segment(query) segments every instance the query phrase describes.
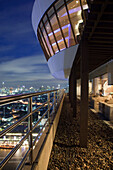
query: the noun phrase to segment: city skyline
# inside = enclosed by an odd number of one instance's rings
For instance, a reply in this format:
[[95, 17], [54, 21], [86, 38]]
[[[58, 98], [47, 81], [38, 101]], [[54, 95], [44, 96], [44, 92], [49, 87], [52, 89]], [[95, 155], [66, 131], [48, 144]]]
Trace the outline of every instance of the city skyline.
[[18, 85], [33, 86], [33, 84], [38, 85], [36, 86], [45, 85], [49, 85], [51, 86], [56, 84], [62, 84], [66, 85], [68, 81], [63, 81], [57, 80], [53, 78], [50, 72], [43, 53], [38, 41], [37, 40], [33, 31], [31, 21], [31, 16], [34, 0], [30, 1], [31, 0], [24, 0], [16, 1], [12, 0], [11, 2], [7, 0], [1, 0], [0, 3], [1, 3], [0, 10], [0, 21], [1, 25], [0, 30], [0, 87], [2, 87], [2, 82], [5, 82], [5, 86], [9, 87], [10, 86], [14, 86], [14, 87]]

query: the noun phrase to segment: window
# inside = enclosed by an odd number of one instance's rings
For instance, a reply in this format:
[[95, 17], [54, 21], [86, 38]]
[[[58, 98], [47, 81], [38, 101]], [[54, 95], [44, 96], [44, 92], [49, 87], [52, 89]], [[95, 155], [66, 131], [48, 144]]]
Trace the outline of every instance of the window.
[[[46, 51], [49, 56], [53, 56], [56, 53], [68, 47], [75, 45], [77, 37], [80, 33], [79, 34], [79, 30], [81, 23], [83, 23], [81, 12], [82, 11], [81, 8], [80, 1], [78, 0], [58, 0], [58, 1], [53, 3], [53, 6], [50, 7], [48, 11], [46, 11], [43, 17], [43, 20], [41, 20], [40, 25], [40, 34], [44, 34], [43, 35], [43, 36], [41, 35], [42, 43], [45, 48]], [[83, 7], [84, 10], [88, 8], [86, 1], [87, 0], [81, 0]], [[64, 3], [65, 1], [66, 3], [66, 4]]]

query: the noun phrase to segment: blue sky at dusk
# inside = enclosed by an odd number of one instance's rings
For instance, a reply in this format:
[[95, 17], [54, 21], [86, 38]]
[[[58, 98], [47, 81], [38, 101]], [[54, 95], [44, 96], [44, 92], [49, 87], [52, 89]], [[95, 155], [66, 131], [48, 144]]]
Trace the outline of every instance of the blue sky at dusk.
[[37, 87], [41, 85], [50, 85], [50, 86], [58, 84], [67, 84], [67, 81], [63, 81], [57, 80], [52, 77], [50, 72], [45, 58], [38, 41], [37, 40], [32, 27], [31, 18], [32, 9], [34, 1], [35, 0], [0, 0], [0, 87], [2, 86], [2, 82], [5, 82], [6, 87], [10, 86], [25, 85], [29, 87], [33, 86]]

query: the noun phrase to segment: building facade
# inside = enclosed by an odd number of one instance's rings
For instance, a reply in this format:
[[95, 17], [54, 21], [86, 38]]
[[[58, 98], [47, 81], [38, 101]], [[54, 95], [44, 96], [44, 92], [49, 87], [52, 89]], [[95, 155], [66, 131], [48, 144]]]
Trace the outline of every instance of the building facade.
[[69, 76], [73, 61], [74, 61], [75, 56], [79, 44], [80, 36], [81, 29], [83, 29], [83, 26], [82, 11], [88, 9], [88, 4], [87, 6], [86, 0], [55, 0], [57, 1], [51, 0], [35, 0], [32, 13], [32, 22], [33, 28], [38, 39], [40, 43], [46, 58], [50, 70], [53, 76], [58, 79], [67, 79]]

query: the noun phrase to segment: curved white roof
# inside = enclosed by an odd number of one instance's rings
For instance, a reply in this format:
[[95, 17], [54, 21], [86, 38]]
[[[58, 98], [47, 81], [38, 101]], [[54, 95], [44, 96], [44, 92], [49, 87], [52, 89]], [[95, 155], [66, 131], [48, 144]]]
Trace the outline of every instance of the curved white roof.
[[32, 12], [32, 25], [36, 35], [37, 37], [37, 30], [38, 24], [40, 20], [45, 12], [49, 7], [55, 0], [35, 0]]
[[62, 51], [49, 58], [48, 63], [49, 68], [51, 73], [55, 78], [65, 80], [66, 78], [67, 80], [70, 74], [71, 69], [76, 53], [79, 45], [77, 44], [78, 45], [73, 46]]

